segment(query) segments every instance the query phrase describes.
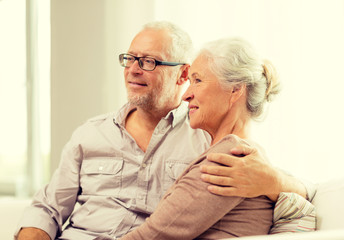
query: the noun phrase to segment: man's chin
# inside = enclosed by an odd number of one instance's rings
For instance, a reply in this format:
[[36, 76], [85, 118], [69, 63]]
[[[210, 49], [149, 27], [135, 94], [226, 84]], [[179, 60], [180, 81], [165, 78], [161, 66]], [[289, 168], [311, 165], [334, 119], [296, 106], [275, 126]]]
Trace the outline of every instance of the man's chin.
[[152, 101], [151, 101], [145, 97], [140, 97], [134, 96], [136, 97], [130, 97], [129, 95], [128, 99], [128, 103], [129, 101], [130, 105], [143, 108], [150, 106], [152, 106]]

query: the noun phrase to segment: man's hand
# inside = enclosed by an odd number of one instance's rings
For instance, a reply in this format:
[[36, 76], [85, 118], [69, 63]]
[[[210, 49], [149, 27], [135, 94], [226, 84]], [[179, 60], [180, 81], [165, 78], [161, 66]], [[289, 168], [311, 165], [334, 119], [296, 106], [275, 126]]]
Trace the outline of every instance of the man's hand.
[[[268, 162], [257, 149], [246, 145], [241, 145], [232, 149], [231, 152], [234, 156], [226, 154], [221, 154], [213, 153], [208, 155], [207, 158], [210, 161], [222, 164], [224, 166], [211, 166], [201, 165], [201, 172], [205, 173], [201, 177], [203, 181], [208, 182], [215, 185], [209, 185], [208, 190], [212, 193], [224, 196], [256, 197], [262, 195], [268, 196], [271, 200], [276, 201], [280, 192], [289, 189], [289, 184], [293, 184], [291, 179], [287, 178], [292, 178], [274, 168]], [[300, 192], [305, 194], [305, 190], [302, 184], [301, 189], [293, 189], [301, 195]], [[287, 180], [287, 187], [283, 186]]]
[[17, 240], [51, 240], [50, 236], [44, 231], [40, 229], [36, 228], [29, 227], [27, 228], [22, 228], [19, 233], [18, 236]]

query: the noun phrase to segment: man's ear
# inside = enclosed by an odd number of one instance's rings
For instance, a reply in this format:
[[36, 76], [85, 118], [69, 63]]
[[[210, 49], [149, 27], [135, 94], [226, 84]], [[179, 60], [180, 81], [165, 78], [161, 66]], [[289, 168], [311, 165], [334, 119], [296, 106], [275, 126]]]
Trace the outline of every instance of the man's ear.
[[231, 103], [235, 103], [246, 91], [246, 84], [238, 84], [233, 86], [230, 100]]
[[190, 65], [188, 64], [183, 65], [180, 69], [181, 73], [180, 72], [180, 77], [178, 79], [177, 84], [180, 85], [184, 84], [188, 79], [188, 75], [190, 67]]

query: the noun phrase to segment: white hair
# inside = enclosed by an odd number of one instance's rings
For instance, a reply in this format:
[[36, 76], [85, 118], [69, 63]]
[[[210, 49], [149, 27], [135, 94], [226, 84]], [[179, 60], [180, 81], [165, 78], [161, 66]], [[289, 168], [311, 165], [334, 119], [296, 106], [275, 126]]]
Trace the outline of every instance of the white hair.
[[176, 25], [172, 23], [165, 21], [156, 21], [145, 24], [143, 27], [143, 30], [147, 29], [160, 30], [167, 30], [172, 40], [172, 44], [168, 50], [167, 51], [169, 52], [167, 52], [170, 57], [169, 61], [172, 61], [186, 63], [190, 63], [193, 53], [193, 45], [190, 36], [186, 32]]
[[217, 76], [223, 88], [225, 89], [236, 84], [246, 84], [247, 92], [247, 108], [251, 114], [251, 118], [258, 118], [263, 112], [265, 102], [272, 100], [274, 95], [278, 94], [280, 90], [279, 86], [280, 86], [274, 66], [269, 61], [260, 59], [250, 44], [244, 40], [239, 38], [227, 38], [211, 42], [205, 45], [200, 51], [199, 55], [205, 55], [208, 59], [209, 69]]

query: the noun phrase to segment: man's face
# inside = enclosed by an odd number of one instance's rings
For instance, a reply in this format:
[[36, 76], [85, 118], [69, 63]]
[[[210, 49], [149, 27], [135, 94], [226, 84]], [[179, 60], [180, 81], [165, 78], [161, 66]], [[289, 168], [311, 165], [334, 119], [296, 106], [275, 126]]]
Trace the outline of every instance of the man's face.
[[[128, 95], [128, 100], [132, 105], [146, 109], [159, 109], [168, 107], [168, 103], [176, 97], [176, 86], [177, 78], [176, 71], [172, 70], [176, 67], [162, 66], [158, 66], [152, 71], [142, 70], [139, 66], [138, 61], [135, 61], [131, 67], [124, 69], [125, 82]], [[140, 32], [133, 40], [128, 51], [129, 54], [139, 57], [151, 57], [157, 60], [164, 61], [168, 60], [167, 48], [171, 45], [171, 39], [166, 31], [151, 30], [147, 29]]]

